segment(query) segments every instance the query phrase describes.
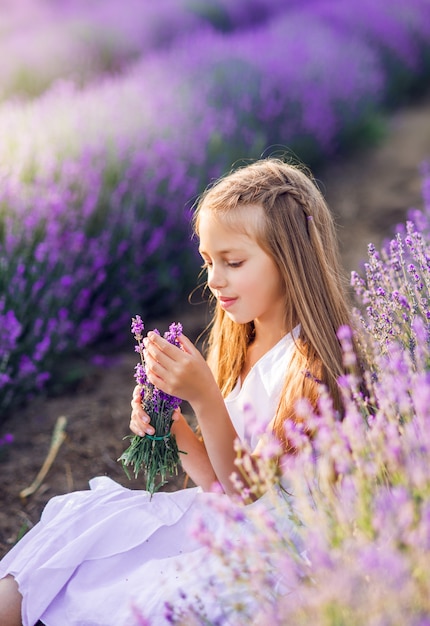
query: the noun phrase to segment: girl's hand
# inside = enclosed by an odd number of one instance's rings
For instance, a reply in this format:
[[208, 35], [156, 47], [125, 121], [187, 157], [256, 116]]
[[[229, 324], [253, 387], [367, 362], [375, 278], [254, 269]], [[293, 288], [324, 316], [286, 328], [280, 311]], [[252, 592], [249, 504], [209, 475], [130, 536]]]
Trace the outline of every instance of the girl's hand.
[[210, 389], [215, 388], [219, 392], [216, 382], [211, 371], [203, 357], [186, 336], [182, 335], [178, 338], [181, 348], [171, 344], [162, 337], [153, 332], [149, 332], [143, 342], [145, 348], [144, 353], [146, 372], [151, 383], [169, 395], [175, 396], [187, 401], [192, 405], [202, 397]]
[[[133, 433], [142, 437], [146, 434], [153, 435], [155, 432], [154, 428], [149, 424], [150, 420], [149, 416], [144, 410], [141, 403], [141, 386], [137, 385], [134, 389], [131, 404], [132, 410], [130, 422], [130, 429]], [[178, 409], [174, 411], [172, 417], [176, 422], [180, 416], [180, 410]]]

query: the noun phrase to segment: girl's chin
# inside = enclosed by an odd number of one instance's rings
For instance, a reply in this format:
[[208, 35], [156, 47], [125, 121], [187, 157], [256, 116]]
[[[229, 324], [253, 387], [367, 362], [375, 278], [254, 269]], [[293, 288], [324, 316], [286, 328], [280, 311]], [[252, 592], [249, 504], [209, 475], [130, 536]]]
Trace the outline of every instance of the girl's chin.
[[225, 310], [225, 314], [234, 322], [238, 324], [246, 324], [254, 320], [250, 319], [233, 313]]

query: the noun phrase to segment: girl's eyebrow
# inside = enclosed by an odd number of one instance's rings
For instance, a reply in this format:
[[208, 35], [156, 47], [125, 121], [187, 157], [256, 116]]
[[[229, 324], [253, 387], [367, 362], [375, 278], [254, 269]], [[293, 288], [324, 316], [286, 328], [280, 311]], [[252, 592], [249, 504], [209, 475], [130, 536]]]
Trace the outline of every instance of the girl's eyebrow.
[[[238, 248], [237, 249], [233, 249], [217, 250], [216, 253], [222, 255], [234, 253], [242, 253], [242, 250]], [[199, 246], [199, 253], [202, 255], [207, 255], [209, 256], [207, 252], [201, 248]]]

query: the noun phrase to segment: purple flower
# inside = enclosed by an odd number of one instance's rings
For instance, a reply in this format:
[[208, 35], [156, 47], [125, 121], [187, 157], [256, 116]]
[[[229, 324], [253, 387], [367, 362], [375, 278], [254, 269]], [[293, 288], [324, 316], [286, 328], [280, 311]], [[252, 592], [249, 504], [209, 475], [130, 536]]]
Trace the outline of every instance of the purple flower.
[[14, 440], [14, 435], [10, 433], [6, 433], [3, 437], [0, 438], [0, 447], [12, 444]]
[[135, 374], [134, 374], [136, 381], [139, 385], [144, 385], [148, 382], [144, 365], [142, 363], [138, 363], [135, 367]]
[[11, 377], [8, 374], [0, 372], [0, 389], [5, 386], [10, 384], [12, 381]]
[[136, 340], [141, 339], [142, 339], [142, 334], [144, 330], [144, 324], [140, 316], [136, 314], [136, 318], [132, 318], [131, 331], [134, 336], [135, 336]]
[[168, 342], [179, 347], [180, 345], [178, 339], [180, 335], [181, 335], [183, 331], [183, 326], [179, 323], [173, 323], [169, 326], [169, 330], [165, 332], [164, 337]]
[[16, 349], [17, 342], [21, 334], [22, 328], [21, 324], [18, 321], [14, 312], [10, 310], [3, 314], [4, 304], [3, 299], [0, 303], [0, 359], [5, 357], [7, 358], [12, 350]]

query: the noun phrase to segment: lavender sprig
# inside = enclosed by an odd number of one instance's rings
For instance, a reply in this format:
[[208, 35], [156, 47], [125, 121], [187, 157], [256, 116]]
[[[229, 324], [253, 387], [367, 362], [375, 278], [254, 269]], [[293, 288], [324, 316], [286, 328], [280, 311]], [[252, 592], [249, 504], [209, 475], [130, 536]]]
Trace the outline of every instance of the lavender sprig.
[[[136, 315], [132, 320], [131, 331], [137, 342], [135, 349], [140, 355], [140, 362], [136, 365], [134, 377], [141, 390], [142, 406], [150, 418], [150, 425], [154, 427], [154, 434], [141, 437], [137, 435], [131, 436], [131, 443], [118, 460], [122, 463], [125, 472], [130, 479], [130, 475], [127, 466], [132, 465], [134, 469], [134, 476], [137, 477], [142, 468], [146, 474], [146, 488], [151, 495], [167, 482], [167, 475], [177, 475], [180, 461], [178, 449], [175, 436], [171, 432], [173, 411], [179, 407], [181, 399], [167, 394], [153, 385], [147, 378], [144, 356], [143, 339], [144, 324], [140, 316]], [[165, 339], [173, 345], [180, 347], [178, 338], [182, 333], [182, 325], [178, 323], [172, 323], [164, 335]], [[159, 334], [158, 329], [153, 330]]]

